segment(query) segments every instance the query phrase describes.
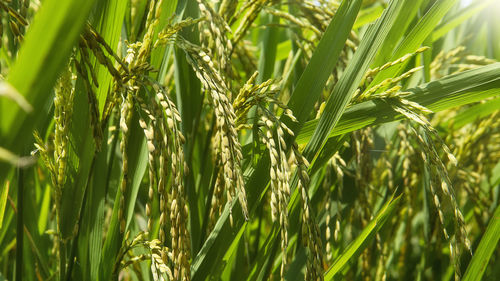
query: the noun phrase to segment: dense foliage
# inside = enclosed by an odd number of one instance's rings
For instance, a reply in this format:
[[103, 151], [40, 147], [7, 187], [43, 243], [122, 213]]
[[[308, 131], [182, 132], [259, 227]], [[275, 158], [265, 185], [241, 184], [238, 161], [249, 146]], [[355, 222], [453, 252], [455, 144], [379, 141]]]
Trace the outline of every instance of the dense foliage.
[[500, 36], [497, 1], [419, 0], [289, 0], [147, 0], [0, 0], [0, 280], [437, 280], [494, 280], [500, 276], [500, 99]]

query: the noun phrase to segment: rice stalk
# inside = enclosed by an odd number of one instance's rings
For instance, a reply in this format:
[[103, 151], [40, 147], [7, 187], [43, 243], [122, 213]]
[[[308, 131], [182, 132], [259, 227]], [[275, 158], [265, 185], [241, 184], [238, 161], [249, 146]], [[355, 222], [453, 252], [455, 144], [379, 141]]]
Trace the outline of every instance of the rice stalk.
[[183, 40], [179, 40], [177, 43], [187, 54], [187, 58], [205, 89], [209, 92], [211, 102], [215, 112], [217, 126], [216, 143], [221, 152], [224, 176], [224, 184], [228, 201], [233, 201], [237, 195], [245, 218], [248, 219], [248, 210], [244, 185], [243, 177], [240, 164], [242, 159], [241, 148], [235, 126], [235, 121], [236, 117], [233, 107], [228, 98], [230, 92], [220, 74], [216, 69], [211, 59], [205, 51]]
[[200, 22], [200, 29], [205, 31], [200, 33], [200, 41], [203, 47], [211, 50], [211, 54], [212, 60], [218, 57], [218, 66], [221, 73], [223, 72], [229, 75], [231, 74], [230, 57], [233, 48], [231, 40], [229, 40], [226, 34], [231, 33], [231, 29], [220, 15], [214, 11], [212, 7], [204, 0], [197, 0], [200, 12], [205, 18], [205, 21]]
[[255, 21], [258, 15], [263, 8], [269, 1], [267, 0], [253, 0], [248, 2], [243, 6], [242, 11], [247, 10], [245, 14], [242, 17], [239, 25], [234, 32], [233, 36], [231, 40], [233, 46], [237, 45], [242, 39], [248, 31], [253, 22]]
[[297, 172], [299, 179], [297, 187], [301, 194], [302, 212], [302, 234], [303, 242], [308, 251], [305, 278], [307, 280], [323, 280], [322, 269], [324, 257], [323, 256], [322, 244], [317, 223], [316, 225], [310, 204], [310, 200], [307, 192], [307, 188], [310, 182], [309, 176], [307, 170], [308, 162], [302, 155], [298, 149], [297, 144], [292, 147], [293, 156], [296, 162]]
[[288, 211], [287, 209], [290, 196], [290, 190], [289, 179], [290, 169], [286, 157], [286, 147], [283, 130], [280, 125], [276, 126], [276, 133], [274, 133], [274, 123], [280, 123], [277, 119], [272, 121], [265, 116], [261, 116], [262, 125], [265, 129], [262, 135], [262, 141], [266, 146], [269, 152], [269, 156], [271, 161], [270, 175], [271, 181], [271, 214], [273, 223], [279, 221], [281, 236], [281, 240], [282, 258], [280, 274], [282, 280], [284, 280], [284, 276], [287, 263], [288, 231]]

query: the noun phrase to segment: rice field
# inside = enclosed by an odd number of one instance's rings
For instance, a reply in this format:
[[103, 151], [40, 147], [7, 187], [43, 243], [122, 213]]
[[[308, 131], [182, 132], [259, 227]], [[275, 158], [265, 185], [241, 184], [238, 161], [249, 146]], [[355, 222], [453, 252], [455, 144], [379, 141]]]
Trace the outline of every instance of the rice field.
[[272, 280], [498, 280], [500, 275], [500, 77], [500, 3], [495, 0], [240, 0], [0, 0], [0, 280], [121, 280], [125, 281]]

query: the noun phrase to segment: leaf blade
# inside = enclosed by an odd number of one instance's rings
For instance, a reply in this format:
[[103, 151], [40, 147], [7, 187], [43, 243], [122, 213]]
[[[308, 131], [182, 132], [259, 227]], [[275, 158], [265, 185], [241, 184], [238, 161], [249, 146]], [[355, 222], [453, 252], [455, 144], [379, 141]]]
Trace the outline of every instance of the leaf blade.
[[398, 197], [390, 199], [381, 209], [375, 218], [366, 226], [362, 232], [347, 248], [333, 263], [327, 271], [325, 272], [324, 277], [326, 281], [332, 280], [337, 273], [340, 272], [347, 263], [352, 257], [356, 255], [363, 249], [367, 242], [384, 224], [393, 213], [401, 198], [399, 195]]
[[481, 280], [485, 271], [489, 261], [493, 253], [497, 247], [498, 242], [500, 239], [500, 206], [498, 206], [495, 211], [491, 218], [486, 230], [481, 240], [476, 252], [473, 256], [471, 261], [468, 266], [463, 279], [462, 280], [466, 281], [477, 280]]

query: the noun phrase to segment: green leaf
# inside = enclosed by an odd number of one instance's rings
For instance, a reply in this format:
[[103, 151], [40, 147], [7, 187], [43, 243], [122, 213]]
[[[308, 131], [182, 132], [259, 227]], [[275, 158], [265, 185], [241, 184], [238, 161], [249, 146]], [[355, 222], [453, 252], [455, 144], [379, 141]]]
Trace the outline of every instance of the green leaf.
[[109, 175], [108, 176], [109, 169], [108, 165], [113, 165], [107, 161], [108, 150], [108, 146], [103, 146], [103, 149], [97, 154], [92, 179], [89, 183], [85, 211], [86, 213], [80, 226], [79, 250], [77, 259], [81, 262], [77, 265], [82, 268], [83, 280], [98, 280], [99, 275], [99, 265], [101, 264], [103, 229], [102, 225], [105, 223], [105, 200]]
[[[260, 41], [261, 42], [260, 51], [259, 64], [258, 66], [259, 74], [257, 78], [257, 83], [261, 83], [270, 78], [273, 74], [277, 51], [277, 47], [279, 36], [279, 29], [271, 26], [266, 28], [262, 30], [260, 36], [262, 37]], [[279, 18], [269, 14], [261, 17], [261, 25], [270, 24], [279, 24]]]
[[61, 202], [61, 210], [60, 227], [62, 238], [72, 238], [79, 218], [85, 192], [89, 178], [95, 151], [95, 145], [89, 118], [89, 102], [81, 80], [79, 80], [76, 87], [74, 100], [72, 121], [71, 122], [67, 160], [66, 180], [62, 191]]
[[[458, 114], [452, 120], [452, 125], [454, 129], [458, 129], [469, 123], [471, 123], [476, 121], [487, 116], [500, 109], [500, 98], [496, 97], [496, 98], [492, 100], [488, 100], [483, 103], [478, 104], [471, 107]], [[496, 96], [500, 96], [500, 89], [497, 88], [487, 91], [493, 95]]]
[[5, 149], [1, 147], [0, 148], [0, 163], [5, 162], [11, 164], [11, 165], [21, 167], [29, 165], [34, 163], [34, 159], [30, 157], [20, 157]]
[[388, 7], [374, 25], [370, 26], [366, 34], [363, 38], [353, 58], [348, 65], [344, 73], [334, 87], [329, 97], [325, 106], [324, 111], [320, 118], [317, 126], [303, 153], [306, 158], [312, 160], [317, 152], [319, 152], [322, 147], [327, 140], [328, 136], [339, 120], [351, 98], [372, 61], [386, 37], [396, 18], [402, 6], [400, 1], [391, 1]]
[[432, 6], [426, 13], [417, 23], [407, 35], [403, 41], [399, 45], [393, 54], [392, 59], [396, 59], [400, 57], [417, 49], [422, 43], [436, 27], [439, 22], [457, 1], [458, 0], [444, 0], [440, 1], [436, 1]]
[[275, 256], [280, 244], [276, 238], [279, 234], [279, 230], [276, 226], [271, 231], [271, 235], [269, 235], [264, 244], [259, 251], [259, 255], [252, 268], [248, 277], [247, 281], [260, 281], [267, 280], [266, 277], [268, 277], [270, 273], [273, 261], [272, 257]]
[[131, 136], [128, 150], [129, 158], [129, 172], [130, 182], [127, 188], [128, 192], [127, 196], [126, 213], [126, 230], [129, 229], [131, 220], [134, 213], [138, 191], [146, 170], [148, 162], [148, 151], [146, 143], [146, 139], [143, 134], [143, 130], [138, 125], [138, 119], [133, 120], [137, 126], [132, 126]]
[[205, 280], [206, 277], [210, 275], [211, 269], [218, 260], [222, 259], [221, 253], [225, 253], [231, 244], [229, 243], [223, 243], [233, 235], [239, 237], [235, 232], [231, 230], [228, 220], [230, 213], [233, 213], [233, 216], [237, 216], [241, 210], [237, 209], [232, 211], [235, 201], [226, 205], [224, 209], [212, 231], [206, 240], [203, 246], [193, 260], [191, 264], [192, 279], [193, 281], [200, 280]]
[[418, 13], [419, 8], [422, 4], [423, 0], [400, 0], [405, 2], [403, 3], [404, 9], [401, 9], [392, 27], [383, 44], [380, 48], [379, 54], [376, 56], [372, 65], [374, 67], [380, 66], [389, 61], [391, 57], [395, 47], [399, 43], [400, 43], [409, 26], [415, 17]]
[[374, 219], [364, 228], [362, 232], [347, 248], [341, 255], [336, 258], [336, 259], [330, 267], [324, 274], [325, 281], [329, 281], [333, 279], [337, 273], [339, 273], [352, 258], [360, 254], [361, 251], [368, 246], [368, 243], [373, 237], [380, 229], [383, 225], [391, 216], [398, 204], [402, 196], [398, 196], [398, 197], [390, 199], [381, 209]]
[[47, 224], [49, 220], [50, 210], [51, 205], [50, 204], [51, 195], [50, 192], [50, 188], [47, 184], [44, 189], [40, 206], [38, 221], [38, 232], [43, 234], [46, 229], [47, 225]]
[[[127, 6], [127, 2], [120, 0], [108, 0], [104, 1], [99, 1], [98, 10], [101, 13], [99, 18], [95, 27], [101, 36], [111, 48], [113, 51], [117, 52], [118, 43], [120, 39], [122, 28], [122, 24], [124, 19]], [[113, 79], [106, 66], [99, 64], [94, 56], [94, 61], [95, 65], [94, 70], [97, 76], [99, 86], [96, 91], [96, 95], [99, 106], [99, 113], [102, 115], [109, 90]]]
[[353, 29], [357, 29], [378, 19], [382, 14], [384, 10], [384, 7], [380, 4], [375, 4], [375, 5], [369, 8], [361, 10], [354, 24]]
[[[474, 102], [500, 94], [500, 63], [495, 63], [490, 65], [441, 78], [441, 79], [424, 84], [418, 87], [406, 90], [412, 93], [406, 99], [416, 102], [436, 112]], [[364, 102], [350, 106], [346, 111], [333, 131], [328, 135], [331, 137], [347, 133], [368, 126], [393, 121], [402, 117], [394, 112], [389, 105], [381, 101], [374, 100]], [[317, 119], [306, 123], [303, 129], [296, 139], [299, 144], [306, 143], [311, 137], [318, 123]]]
[[[51, 99], [51, 89], [57, 78], [60, 71], [67, 61], [69, 56], [95, 0], [71, 0], [66, 1], [52, 0], [45, 0], [37, 13], [27, 33], [14, 65], [10, 71], [7, 81], [24, 97], [27, 102], [35, 107], [31, 113], [27, 113], [19, 107], [12, 106], [12, 102], [0, 99], [0, 140], [6, 148], [16, 154], [20, 154], [24, 148], [31, 140], [31, 131], [37, 120], [43, 119], [45, 112], [43, 106]], [[8, 170], [6, 164], [0, 163], [0, 181], [3, 181]]]
[[309, 62], [295, 88], [289, 101], [288, 106], [293, 112], [299, 123], [288, 126], [294, 131], [297, 132], [309, 116], [315, 103], [321, 94], [327, 80], [335, 66], [346, 41], [360, 7], [362, 1], [356, 0], [344, 0], [335, 14], [313, 54]]
[[277, 46], [277, 49], [276, 60], [279, 61], [287, 59], [290, 54], [291, 48], [291, 42], [289, 41], [282, 41], [284, 42], [280, 42]]
[[[168, 64], [169, 53], [171, 49], [171, 46], [160, 46], [152, 50], [151, 59], [151, 65], [163, 71], [159, 71], [158, 80], [163, 81], [166, 72], [166, 68], [162, 69], [164, 65]], [[158, 19], [158, 24], [154, 33], [153, 43], [157, 38], [159, 33], [166, 25], [175, 13], [178, 4], [178, 0], [172, 0], [168, 1], [162, 1], [161, 12], [160, 16]], [[178, 18], [177, 16], [173, 22], [175, 23]], [[162, 75], [163, 77], [159, 76]]]
[[[431, 33], [435, 28], [439, 22], [457, 1], [458, 0], [443, 0], [441, 1], [436, 1], [423, 17], [416, 24], [400, 43], [392, 55], [388, 60], [393, 61], [409, 53], [411, 53], [418, 49], [424, 41]], [[388, 68], [378, 73], [371, 83], [369, 87], [376, 85], [385, 79], [391, 77], [395, 77], [402, 72], [406, 65], [406, 63], [402, 63]]]
[[119, 205], [121, 193], [120, 194], [119, 188], [114, 200], [113, 210], [110, 221], [108, 230], [102, 250], [102, 255], [101, 260], [109, 262], [101, 262], [99, 270], [99, 280], [113, 280], [112, 276], [113, 266], [108, 264], [112, 264], [114, 265], [117, 254], [122, 243], [122, 234], [120, 234], [120, 224], [118, 216], [119, 209]]
[[[131, 123], [129, 136], [127, 153], [128, 159], [128, 175], [129, 179], [125, 188], [126, 193], [123, 196], [120, 187], [117, 190], [111, 220], [109, 224], [109, 228], [103, 248], [101, 260], [105, 261], [112, 260], [114, 265], [117, 253], [122, 245], [123, 234], [130, 228], [130, 225], [136, 204], [138, 191], [147, 166], [148, 152], [146, 144], [146, 139], [142, 129], [139, 125], [138, 113], [134, 111]], [[120, 221], [118, 217], [118, 212], [121, 204], [119, 204], [121, 196], [125, 197], [125, 206], [124, 215], [126, 219], [126, 223], [125, 232], [121, 234], [120, 227]], [[110, 280], [112, 275], [113, 268], [105, 263], [100, 263], [100, 280]]]
[[463, 8], [452, 15], [446, 21], [442, 23], [438, 26], [436, 28], [432, 33], [430, 37], [433, 42], [439, 39], [450, 31], [458, 26], [468, 19], [475, 15], [484, 9], [492, 4], [493, 0], [487, 0], [485, 1], [479, 1], [475, 2], [468, 6]]
[[[88, 182], [87, 202], [86, 203], [85, 213], [79, 229], [80, 233], [78, 241], [79, 248], [77, 259], [81, 262], [76, 265], [81, 268], [82, 280], [98, 280], [99, 266], [101, 262], [103, 229], [102, 226], [104, 224], [106, 187], [108, 178], [108, 168], [107, 164], [108, 146], [104, 144], [101, 149], [97, 154], [95, 158], [92, 180]], [[94, 22], [95, 28], [111, 48], [116, 51], [120, 38], [122, 26], [127, 6], [126, 1], [114, 0], [108, 0], [106, 1], [100, 1], [96, 7], [98, 15]], [[97, 76], [99, 86], [95, 91], [99, 106], [99, 113], [102, 115], [109, 90], [112, 84], [113, 79], [106, 67], [98, 63], [94, 56], [94, 70]], [[107, 132], [105, 129], [103, 139], [107, 139]]]
[[17, 90], [9, 84], [5, 82], [1, 81], [0, 82], [0, 97], [5, 97], [9, 99], [14, 102], [26, 112], [29, 113], [33, 111], [33, 109], [32, 105], [28, 103], [24, 97], [24, 96], [17, 92]]
[[4, 215], [5, 208], [6, 206], [9, 189], [9, 182], [6, 182], [2, 189], [0, 193], [0, 229], [2, 228]]
[[465, 281], [481, 280], [490, 260], [493, 253], [497, 247], [498, 242], [500, 239], [500, 206], [498, 206], [495, 211], [493, 215], [490, 219], [490, 221], [477, 249], [474, 254], [468, 266], [464, 276], [462, 280]]

